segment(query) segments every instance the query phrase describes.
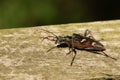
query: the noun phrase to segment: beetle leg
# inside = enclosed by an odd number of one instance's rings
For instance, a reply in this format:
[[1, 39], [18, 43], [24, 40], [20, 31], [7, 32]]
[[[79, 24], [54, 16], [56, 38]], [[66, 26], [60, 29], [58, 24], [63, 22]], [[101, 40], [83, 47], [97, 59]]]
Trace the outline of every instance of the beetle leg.
[[75, 49], [71, 51], [75, 52], [74, 53], [74, 55], [71, 62], [71, 67], [73, 63], [76, 56], [76, 52]]
[[71, 48], [68, 49], [73, 49], [66, 54], [71, 54], [69, 53], [74, 52], [74, 56], [73, 57], [70, 65], [72, 66], [73, 63], [76, 56], [76, 51], [74, 47], [74, 35], [72, 35], [72, 43]]
[[76, 50], [72, 48], [69, 48], [72, 50], [69, 50], [69, 51], [66, 55], [70, 54], [72, 51], [74, 54], [74, 56], [73, 57], [70, 65], [72, 66], [73, 63], [76, 56]]
[[[102, 51], [102, 53], [101, 52], [97, 52], [97, 51], [88, 51], [89, 52], [95, 53], [100, 55], [103, 55], [110, 58], [114, 60], [118, 60], [116, 58], [114, 58], [108, 55], [105, 52]], [[103, 53], [103, 54], [102, 54]]]
[[71, 44], [72, 47], [72, 51], [74, 48], [74, 35], [72, 35], [72, 46]]
[[84, 36], [87, 37], [87, 36], [90, 37], [90, 38], [95, 40], [95, 39], [92, 34], [90, 30], [86, 29], [84, 33]]
[[117, 59], [112, 57], [108, 55], [104, 52], [102, 52], [105, 56], [115, 60], [117, 60]]
[[72, 51], [70, 47], [69, 48], [69, 52], [65, 54], [67, 55], [71, 53]]

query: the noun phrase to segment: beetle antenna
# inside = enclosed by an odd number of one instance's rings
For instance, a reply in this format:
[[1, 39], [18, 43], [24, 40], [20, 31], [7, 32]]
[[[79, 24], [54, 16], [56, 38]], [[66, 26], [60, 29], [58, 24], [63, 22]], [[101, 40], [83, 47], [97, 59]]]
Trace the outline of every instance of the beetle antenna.
[[53, 47], [46, 51], [48, 52], [55, 48], [57, 48], [57, 46], [55, 46]]
[[43, 29], [40, 29], [46, 32], [50, 33], [56, 37], [58, 40], [58, 36], [51, 32], [47, 30]]
[[56, 41], [53, 39], [49, 39], [55, 37], [53, 36], [48, 36], [46, 37], [40, 37], [42, 38], [41, 42], [43, 42], [43, 40], [47, 39], [52, 41]]

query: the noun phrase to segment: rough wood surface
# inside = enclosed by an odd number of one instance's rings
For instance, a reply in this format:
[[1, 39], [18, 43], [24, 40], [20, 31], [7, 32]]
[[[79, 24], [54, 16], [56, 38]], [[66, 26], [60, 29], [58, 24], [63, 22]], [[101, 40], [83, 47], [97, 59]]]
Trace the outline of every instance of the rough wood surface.
[[[30, 28], [26, 28], [6, 29], [1, 29], [0, 32], [0, 80], [110, 80], [120, 80], [120, 20], [115, 20], [111, 21], [103, 21], [84, 23], [80, 23], [57, 25], [43, 26], [39, 26]], [[44, 37], [52, 34], [48, 33], [45, 33], [43, 30], [42, 32], [40, 28], [48, 30], [55, 33], [57, 35], [63, 35], [61, 36], [67, 35], [71, 35], [74, 33], [83, 33], [87, 29], [91, 30], [96, 39], [101, 41], [105, 46], [107, 50], [105, 52], [109, 55], [118, 59], [119, 60], [115, 61], [111, 59], [101, 55], [94, 54], [84, 51], [77, 50], [77, 56], [74, 62], [73, 66], [70, 66], [70, 63], [73, 56], [72, 54], [68, 55], [65, 54], [68, 52], [68, 48], [56, 49], [53, 50], [47, 53], [46, 51], [52, 47], [55, 46], [54, 42], [48, 41], [50, 40], [44, 40], [41, 44], [41, 37]]]

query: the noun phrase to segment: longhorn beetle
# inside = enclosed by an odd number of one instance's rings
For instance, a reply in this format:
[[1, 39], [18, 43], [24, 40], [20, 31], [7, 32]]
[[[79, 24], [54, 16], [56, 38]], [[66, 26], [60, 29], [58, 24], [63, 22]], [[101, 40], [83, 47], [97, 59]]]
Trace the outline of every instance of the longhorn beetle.
[[[44, 31], [52, 34], [52, 36], [43, 37], [43, 38], [42, 42], [44, 39], [52, 40], [50, 41], [55, 41], [55, 45], [56, 44], [58, 45], [51, 48], [46, 52], [48, 52], [53, 49], [56, 48], [61, 48], [68, 47], [69, 49], [69, 53], [68, 51], [67, 55], [71, 53], [72, 51], [74, 54], [74, 56], [73, 57], [70, 65], [72, 66], [73, 63], [77, 53], [76, 50], [76, 49], [79, 50], [83, 50], [94, 53], [101, 54], [114, 60], [118, 60], [108, 55], [104, 52], [102, 52], [106, 50], [103, 44], [96, 40], [91, 33], [91, 31], [87, 29], [87, 31], [86, 29], [83, 35], [81, 34], [79, 34], [73, 33], [72, 36], [58, 36], [51, 32], [46, 30], [42, 29]], [[103, 53], [100, 53], [101, 52]]]

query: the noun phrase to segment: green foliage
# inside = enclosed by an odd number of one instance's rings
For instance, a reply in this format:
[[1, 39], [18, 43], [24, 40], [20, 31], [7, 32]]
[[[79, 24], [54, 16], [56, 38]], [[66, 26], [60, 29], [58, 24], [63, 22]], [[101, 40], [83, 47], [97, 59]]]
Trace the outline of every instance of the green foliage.
[[53, 22], [53, 20], [55, 17], [57, 13], [56, 10], [56, 6], [55, 8], [54, 4], [49, 1], [46, 2], [46, 0], [43, 1], [39, 0], [13, 0], [12, 1], [8, 0], [3, 0], [5, 1], [1, 1], [0, 10], [0, 28], [16, 27], [19, 26], [19, 27], [28, 26], [38, 25], [38, 23], [48, 23], [46, 24]]
[[[0, 0], [0, 28], [6, 28], [21, 27], [45, 25], [54, 24], [71, 23], [78, 22], [93, 21], [98, 20], [115, 19], [119, 19], [120, 17], [120, 12], [118, 6], [119, 6], [119, 2], [110, 0], [109, 2], [104, 0], [95, 1], [83, 0]], [[116, 3], [118, 4], [113, 4]]]

